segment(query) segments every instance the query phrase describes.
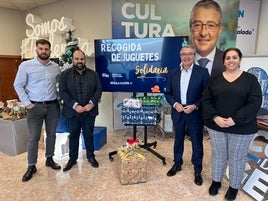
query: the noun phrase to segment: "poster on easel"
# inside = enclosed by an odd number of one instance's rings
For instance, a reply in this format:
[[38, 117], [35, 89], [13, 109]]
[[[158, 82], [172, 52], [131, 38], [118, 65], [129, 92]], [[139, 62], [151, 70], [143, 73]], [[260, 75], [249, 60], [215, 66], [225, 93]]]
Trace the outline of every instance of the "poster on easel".
[[188, 36], [179, 36], [177, 37], [171, 37], [124, 39], [105, 39], [95, 40], [95, 57], [96, 71], [98, 74], [104, 91], [111, 92], [126, 92], [161, 93], [165, 92], [168, 74], [171, 69], [180, 67], [180, 59], [179, 55], [181, 47], [182, 47], [188, 44]]

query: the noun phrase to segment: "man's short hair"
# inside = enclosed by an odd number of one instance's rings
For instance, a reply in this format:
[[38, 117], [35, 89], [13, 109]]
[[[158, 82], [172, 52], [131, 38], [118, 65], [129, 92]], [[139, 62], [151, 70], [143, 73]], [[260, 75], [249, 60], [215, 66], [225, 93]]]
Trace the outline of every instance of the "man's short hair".
[[84, 52], [80, 49], [75, 49], [77, 50], [74, 50], [72, 54], [72, 59], [75, 52], [81, 52], [84, 56], [85, 57], [86, 56]]
[[38, 39], [36, 42], [36, 46], [38, 46], [38, 44], [44, 45], [48, 45], [49, 47], [50, 48], [51, 48], [51, 44], [48, 40], [44, 39]]
[[187, 49], [188, 48], [193, 50], [195, 55], [196, 51], [196, 48], [192, 45], [187, 45], [182, 47], [180, 53], [182, 50], [183, 49]]
[[201, 7], [204, 8], [211, 8], [213, 9], [218, 13], [219, 17], [219, 23], [222, 24], [223, 17], [222, 10], [220, 6], [216, 1], [212, 0], [200, 0], [200, 1], [196, 3], [192, 9], [190, 16], [189, 25], [191, 27], [193, 17], [197, 9]]

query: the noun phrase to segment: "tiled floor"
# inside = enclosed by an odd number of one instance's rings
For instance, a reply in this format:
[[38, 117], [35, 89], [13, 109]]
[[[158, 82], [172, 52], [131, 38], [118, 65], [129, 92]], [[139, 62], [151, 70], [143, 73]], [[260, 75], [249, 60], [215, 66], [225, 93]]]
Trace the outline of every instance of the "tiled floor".
[[[128, 185], [121, 185], [118, 178], [118, 159], [116, 154], [112, 163], [109, 159], [107, 154], [125, 143], [127, 139], [132, 137], [130, 129], [125, 137], [123, 129], [118, 131], [108, 131], [107, 144], [100, 150], [96, 152], [96, 158], [101, 166], [97, 169], [93, 169], [87, 161], [85, 155], [85, 151], [80, 152], [78, 163], [69, 172], [57, 171], [53, 170], [45, 166], [44, 150], [40, 149], [37, 167], [37, 172], [30, 181], [25, 183], [21, 182], [22, 176], [26, 170], [27, 166], [26, 160], [27, 154], [25, 153], [12, 157], [0, 152], [0, 159], [1, 163], [0, 168], [0, 201], [33, 201], [37, 200], [44, 201], [68, 201], [75, 200], [79, 201], [84, 200], [95, 201], [99, 200], [110, 201], [174, 201], [178, 200], [187, 201], [195, 201], [224, 200], [224, 195], [228, 187], [228, 183], [226, 178], [224, 178], [222, 187], [217, 196], [211, 197], [208, 193], [208, 188], [211, 182], [210, 169], [210, 147], [207, 134], [204, 137], [204, 142], [205, 152], [203, 176], [204, 182], [202, 186], [196, 186], [193, 181], [193, 168], [190, 162], [191, 150], [190, 141], [185, 139], [185, 144], [184, 163], [182, 167], [182, 171], [178, 173], [173, 177], [167, 177], [166, 174], [172, 165], [173, 155], [173, 139], [167, 134], [163, 142], [160, 134], [153, 137], [153, 133], [148, 133], [148, 143], [156, 139], [158, 143], [155, 150], [161, 154], [166, 158], [167, 166], [163, 165], [160, 159], [148, 152], [144, 150], [144, 154], [147, 160], [148, 169], [147, 182], [143, 183]], [[253, 200], [248, 195], [239, 190], [237, 201], [246, 201]], [[68, 159], [62, 159], [59, 163], [64, 166]], [[142, 137], [142, 131], [136, 133]]]

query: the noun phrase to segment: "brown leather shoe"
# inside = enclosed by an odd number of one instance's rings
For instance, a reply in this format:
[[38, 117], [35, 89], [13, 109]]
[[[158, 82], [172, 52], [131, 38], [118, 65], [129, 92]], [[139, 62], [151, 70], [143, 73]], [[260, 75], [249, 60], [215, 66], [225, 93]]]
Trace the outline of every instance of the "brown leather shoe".
[[26, 182], [30, 180], [31, 179], [33, 175], [37, 170], [35, 165], [31, 165], [33, 166], [28, 166], [28, 168], [24, 175], [23, 174], [22, 182]]

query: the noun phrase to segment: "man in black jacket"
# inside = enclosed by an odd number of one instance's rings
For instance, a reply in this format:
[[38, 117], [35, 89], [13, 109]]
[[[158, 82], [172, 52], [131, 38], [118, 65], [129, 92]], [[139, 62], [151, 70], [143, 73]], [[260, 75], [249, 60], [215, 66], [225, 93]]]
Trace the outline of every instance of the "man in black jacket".
[[97, 168], [99, 165], [95, 158], [94, 151], [94, 142], [93, 133], [94, 129], [95, 119], [98, 114], [98, 104], [100, 100], [102, 93], [102, 87], [100, 81], [96, 72], [86, 67], [85, 54], [80, 50], [75, 50], [72, 57], [73, 67], [66, 70], [62, 72], [60, 79], [59, 89], [60, 97], [63, 101], [63, 109], [62, 113], [68, 122], [70, 134], [69, 137], [69, 161], [62, 171], [67, 171], [71, 169], [73, 165], [75, 165], [78, 157], [79, 145], [79, 140], [81, 129], [84, 137], [86, 149], [86, 155], [88, 160], [93, 167]]

